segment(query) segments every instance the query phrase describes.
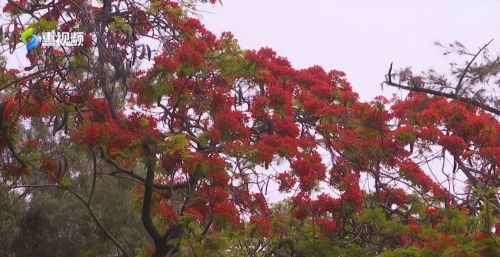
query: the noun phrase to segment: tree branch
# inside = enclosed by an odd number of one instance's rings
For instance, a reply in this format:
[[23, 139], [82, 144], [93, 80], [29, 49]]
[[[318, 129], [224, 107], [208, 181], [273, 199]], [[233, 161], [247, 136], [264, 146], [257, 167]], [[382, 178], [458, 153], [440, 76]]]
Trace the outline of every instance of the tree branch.
[[[109, 164], [115, 168], [115, 171], [110, 173], [100, 173], [111, 176], [115, 176], [117, 174], [122, 174], [128, 176], [141, 183], [144, 184], [146, 183], [146, 179], [141, 176], [134, 174], [132, 170], [128, 170], [122, 167], [113, 160], [107, 157], [105, 153], [103, 148], [100, 148], [101, 156], [102, 160], [103, 159]], [[162, 184], [152, 184], [152, 187], [157, 190], [172, 190], [181, 189], [187, 187], [189, 182], [184, 182], [182, 183], [178, 183], [170, 185]]]
[[154, 241], [157, 248], [162, 244], [162, 238], [160, 234], [153, 223], [152, 218], [152, 198], [154, 177], [155, 165], [154, 163], [147, 163], [147, 173], [144, 186], [144, 193], [141, 219], [143, 224], [147, 231]]
[[[390, 86], [410, 91], [413, 91], [425, 93], [433, 95], [445, 97], [447, 98], [456, 100], [472, 105], [497, 115], [500, 115], [500, 109], [497, 109], [473, 99], [468, 98], [456, 95], [457, 94], [448, 93], [435, 90], [427, 88], [419, 87], [414, 87], [403, 85], [396, 83], [388, 81], [384, 82], [384, 83]], [[391, 76], [391, 74], [388, 75]]]
[[62, 187], [62, 188], [67, 190], [82, 202], [96, 223], [106, 235], [112, 242], [126, 257], [130, 257], [130, 256], [126, 251], [107, 229], [104, 226], [99, 220], [96, 215], [91, 206], [83, 197], [76, 192], [71, 189], [67, 187]]
[[94, 153], [92, 157], [93, 159], [93, 173], [91, 190], [89, 196], [87, 200], [87, 204], [90, 204], [91, 200], [92, 200], [95, 189], [97, 174], [98, 173], [97, 168], [97, 161], [95, 156]]
[[474, 61], [485, 48], [492, 43], [493, 39], [490, 40], [490, 41], [481, 48], [479, 50], [473, 57], [469, 63], [467, 65], [458, 81], [455, 92], [455, 95], [459, 95], [458, 94], [462, 86], [462, 82], [467, 73], [470, 68], [470, 67]]

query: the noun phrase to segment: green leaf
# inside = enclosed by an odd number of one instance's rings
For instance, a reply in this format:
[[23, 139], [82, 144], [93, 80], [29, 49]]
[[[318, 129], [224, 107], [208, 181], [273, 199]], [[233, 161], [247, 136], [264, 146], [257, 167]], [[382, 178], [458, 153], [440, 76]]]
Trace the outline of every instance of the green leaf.
[[202, 177], [207, 177], [208, 175], [209, 165], [208, 163], [204, 161], [197, 164], [195, 170], [196, 174], [201, 176]]
[[393, 250], [389, 250], [379, 255], [376, 256], [378, 257], [417, 257], [421, 256], [419, 248], [411, 247], [409, 248], [398, 248]]
[[39, 22], [40, 30], [43, 31], [51, 31], [56, 29], [57, 27], [57, 21], [49, 21], [43, 18], [41, 18]]
[[144, 87], [143, 96], [144, 100], [151, 102], [153, 102], [157, 99], [158, 95], [154, 87], [150, 84], [146, 84]]
[[165, 148], [166, 153], [171, 154], [173, 154], [180, 151], [180, 152], [184, 152], [189, 146], [189, 141], [185, 135], [183, 134], [169, 134], [167, 143], [165, 145], [166, 150]]
[[146, 127], [150, 125], [150, 123], [148, 119], [144, 117], [141, 117], [139, 121], [139, 123], [142, 127]]
[[70, 178], [66, 176], [65, 176], [61, 178], [59, 182], [62, 186], [67, 186], [71, 185], [72, 182]]
[[161, 96], [166, 95], [171, 93], [173, 89], [170, 80], [166, 79], [163, 79], [155, 88], [158, 95]]

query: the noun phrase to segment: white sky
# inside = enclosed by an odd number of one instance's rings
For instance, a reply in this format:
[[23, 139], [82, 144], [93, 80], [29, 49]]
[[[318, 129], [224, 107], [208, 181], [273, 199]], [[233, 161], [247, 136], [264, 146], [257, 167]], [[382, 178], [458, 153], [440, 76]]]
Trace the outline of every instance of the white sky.
[[378, 95], [390, 96], [393, 90], [381, 90], [380, 83], [387, 72], [390, 62], [394, 61], [394, 67], [412, 66], [416, 72], [432, 67], [439, 71], [447, 71], [450, 59], [442, 55], [442, 50], [432, 44], [437, 40], [447, 43], [458, 40], [474, 52], [491, 39], [495, 39], [490, 49], [494, 53], [500, 54], [500, 0], [305, 0], [223, 0], [223, 5], [202, 6], [203, 23], [216, 34], [226, 31], [231, 31], [245, 49], [257, 49], [263, 46], [269, 46], [283, 56], [287, 57], [296, 68], [302, 68], [316, 64], [323, 66], [326, 70], [337, 69], [346, 72], [349, 81], [364, 100], [369, 100]]

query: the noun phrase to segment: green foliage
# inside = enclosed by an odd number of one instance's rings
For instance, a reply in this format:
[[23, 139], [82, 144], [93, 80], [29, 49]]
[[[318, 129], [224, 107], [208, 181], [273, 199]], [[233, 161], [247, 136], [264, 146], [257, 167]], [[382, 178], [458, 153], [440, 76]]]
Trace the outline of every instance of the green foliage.
[[163, 146], [164, 151], [168, 154], [183, 153], [186, 151], [189, 145], [189, 141], [186, 136], [187, 135], [181, 134], [176, 134], [170, 133], [169, 135], [168, 133], [168, 137], [167, 141]]
[[358, 221], [362, 224], [371, 224], [375, 225], [383, 231], [388, 232], [394, 235], [398, 235], [408, 230], [405, 225], [400, 222], [398, 218], [394, 218], [388, 219], [386, 214], [384, 210], [379, 208], [370, 209], [368, 208], [363, 210], [363, 213], [358, 217]]
[[114, 23], [113, 21], [110, 25], [109, 23], [109, 28], [112, 30], [119, 30], [125, 34], [132, 33], [132, 29], [130, 25], [126, 23], [122, 17], [120, 16], [113, 16]]
[[157, 83], [149, 83], [145, 84], [144, 88], [143, 97], [147, 102], [155, 102], [158, 98], [171, 92], [172, 92], [172, 86], [168, 79], [164, 78], [166, 79], [163, 79]]
[[[5, 199], [6, 188], [0, 185], [0, 203], [4, 206], [0, 210], [0, 234], [6, 236], [0, 236], [0, 257], [11, 256], [21, 257], [36, 256], [45, 257], [88, 256], [108, 256], [115, 252], [115, 248], [90, 216], [82, 203], [76, 200], [74, 196], [63, 190], [53, 188], [39, 189], [31, 193], [29, 198], [23, 198], [17, 193], [11, 191], [9, 199]], [[100, 220], [107, 230], [116, 235], [118, 240], [122, 242], [134, 242], [134, 244], [125, 246], [132, 252], [134, 247], [142, 246], [146, 241], [146, 233], [141, 229], [139, 217], [131, 209], [131, 183], [110, 178], [101, 178], [96, 187], [93, 200], [93, 207]], [[90, 181], [85, 177], [76, 177], [71, 185], [74, 189], [85, 192], [90, 189]]]
[[196, 165], [195, 172], [196, 174], [201, 176], [202, 177], [207, 177], [210, 166], [209, 165], [207, 162], [201, 162]]
[[391, 250], [386, 251], [383, 253], [376, 256], [378, 257], [421, 257], [421, 250], [418, 248], [414, 247], [410, 247], [408, 248], [398, 248]]
[[400, 141], [400, 142], [404, 144], [408, 144], [414, 142], [416, 138], [415, 134], [411, 132], [407, 132], [405, 133], [401, 133], [396, 136], [396, 139]]
[[349, 245], [341, 247], [335, 245], [332, 241], [324, 239], [306, 239], [308, 240], [300, 241], [297, 245], [297, 252], [303, 256], [318, 257], [329, 257], [333, 256], [338, 257], [346, 257], [351, 256], [362, 257], [366, 257], [370, 256], [369, 252], [363, 249], [356, 245]]
[[50, 21], [43, 18], [42, 17], [39, 21], [39, 26], [41, 31], [51, 31], [57, 29], [57, 21]]

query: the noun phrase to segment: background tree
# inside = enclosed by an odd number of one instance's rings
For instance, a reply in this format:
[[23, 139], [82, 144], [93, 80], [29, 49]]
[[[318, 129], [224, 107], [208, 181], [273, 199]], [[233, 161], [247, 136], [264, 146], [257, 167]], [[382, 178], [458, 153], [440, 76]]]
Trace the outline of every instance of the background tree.
[[[23, 178], [29, 181], [18, 181], [22, 178], [4, 177], [0, 186], [2, 193], [1, 208], [0, 214], [3, 220], [0, 232], [2, 236], [0, 256], [117, 256], [118, 252], [102, 230], [95, 222], [84, 204], [72, 193], [62, 190], [54, 185], [54, 181], [42, 174], [34, 173]], [[133, 191], [135, 182], [127, 180], [117, 180], [107, 176], [100, 178], [96, 185], [92, 183], [94, 167], [92, 158], [75, 149], [59, 145], [64, 148], [67, 161], [74, 171], [71, 180], [65, 180], [66, 186], [70, 186], [74, 192], [85, 192], [94, 191], [91, 202], [94, 214], [108, 231], [123, 241], [128, 243], [124, 247], [131, 253], [143, 247], [146, 242], [147, 235], [140, 223], [140, 219], [135, 210], [136, 202]], [[46, 142], [39, 141], [39, 145], [43, 144], [45, 149], [51, 148], [51, 142]], [[46, 168], [50, 167], [46, 160], [42, 165]], [[99, 172], [106, 169], [99, 165]]]

